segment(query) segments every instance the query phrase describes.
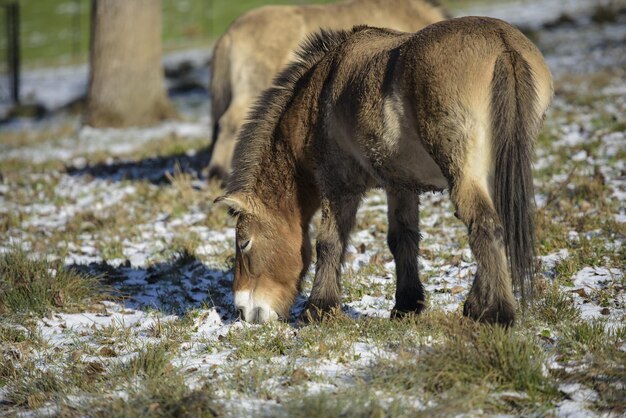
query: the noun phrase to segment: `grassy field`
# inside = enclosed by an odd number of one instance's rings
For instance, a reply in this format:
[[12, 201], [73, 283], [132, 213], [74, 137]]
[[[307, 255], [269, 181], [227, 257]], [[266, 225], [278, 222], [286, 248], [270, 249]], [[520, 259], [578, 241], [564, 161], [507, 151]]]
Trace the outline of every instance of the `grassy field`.
[[[23, 62], [26, 67], [34, 66], [59, 65], [86, 61], [88, 57], [89, 29], [90, 25], [90, 0], [20, 0], [21, 16], [21, 51]], [[305, 3], [292, 0], [244, 0], [238, 1], [216, 0], [162, 0], [163, 20], [163, 43], [166, 50], [194, 47], [210, 47], [214, 41], [238, 15], [249, 9], [265, 4], [292, 4]], [[4, 54], [6, 46], [0, 42], [0, 54]], [[330, 0], [313, 0], [308, 3], [322, 3]], [[0, 18], [5, 17], [0, 11]], [[4, 40], [4, 32], [0, 38]]]
[[320, 323], [300, 327], [295, 322], [311, 286], [311, 271], [289, 321], [255, 325], [239, 322], [232, 307], [233, 222], [223, 210], [210, 205], [221, 189], [202, 177], [208, 125], [174, 122], [151, 129], [108, 130], [76, 129], [78, 120], [37, 125], [29, 131], [0, 131], [0, 415], [125, 416], [403, 417], [428, 416], [622, 416], [626, 411], [624, 388], [626, 381], [626, 211], [626, 51], [622, 41], [626, 31], [626, 13], [613, 20], [589, 19], [550, 21], [527, 31], [541, 48], [554, 74], [555, 98], [536, 146], [535, 180], [537, 205], [538, 298], [511, 330], [480, 325], [462, 318], [462, 304], [476, 270], [464, 226], [456, 219], [447, 194], [425, 194], [421, 211], [421, 277], [427, 289], [428, 310], [423, 315], [390, 322], [388, 315], [394, 303], [394, 268], [386, 243], [386, 208], [384, 192], [372, 191], [361, 205], [344, 269], [343, 312]]
[[[90, 18], [90, 0], [20, 0], [21, 16], [20, 23], [21, 51], [23, 63], [26, 67], [57, 65], [85, 62], [88, 58], [88, 53]], [[163, 20], [163, 41], [165, 50], [170, 50], [197, 47], [210, 47], [216, 38], [220, 36], [237, 16], [253, 8], [268, 4], [304, 4], [327, 3], [333, 0], [240, 0], [236, 1], [222, 0], [162, 0]], [[469, 4], [460, 0], [450, 0], [441, 2], [451, 7]], [[4, 32], [0, 38], [0, 56], [4, 57], [5, 51]], [[471, 0], [472, 4], [488, 2], [490, 0]], [[0, 11], [0, 18], [5, 17]]]

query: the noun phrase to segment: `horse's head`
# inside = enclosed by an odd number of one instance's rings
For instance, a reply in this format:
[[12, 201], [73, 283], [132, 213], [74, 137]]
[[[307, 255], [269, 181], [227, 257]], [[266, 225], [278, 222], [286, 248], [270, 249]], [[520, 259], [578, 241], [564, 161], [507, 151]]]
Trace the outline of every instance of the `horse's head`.
[[216, 203], [228, 205], [231, 213], [237, 218], [236, 233], [236, 254], [233, 289], [235, 306], [241, 318], [249, 322], [260, 323], [280, 317], [287, 318], [292, 304], [300, 288], [301, 280], [309, 265], [311, 254], [307, 228], [303, 228], [302, 223], [294, 217], [268, 210], [262, 202], [248, 196], [238, 195], [227, 195], [217, 199]]

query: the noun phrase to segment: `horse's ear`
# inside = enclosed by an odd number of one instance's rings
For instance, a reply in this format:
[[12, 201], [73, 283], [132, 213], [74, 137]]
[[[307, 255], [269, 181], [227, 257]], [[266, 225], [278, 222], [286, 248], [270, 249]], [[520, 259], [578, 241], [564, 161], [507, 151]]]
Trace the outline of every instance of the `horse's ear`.
[[250, 212], [250, 208], [248, 203], [246, 199], [242, 196], [234, 195], [224, 195], [215, 199], [213, 203], [216, 205], [222, 205], [228, 207], [232, 211], [238, 213], [246, 213]]

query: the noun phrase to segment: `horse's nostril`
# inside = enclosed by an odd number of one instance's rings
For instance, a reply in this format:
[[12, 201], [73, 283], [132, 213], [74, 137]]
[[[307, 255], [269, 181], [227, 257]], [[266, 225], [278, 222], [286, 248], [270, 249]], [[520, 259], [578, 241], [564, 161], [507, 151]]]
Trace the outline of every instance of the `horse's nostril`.
[[245, 320], [244, 311], [244, 309], [242, 308], [237, 308], [236, 310], [238, 318], [244, 320]]

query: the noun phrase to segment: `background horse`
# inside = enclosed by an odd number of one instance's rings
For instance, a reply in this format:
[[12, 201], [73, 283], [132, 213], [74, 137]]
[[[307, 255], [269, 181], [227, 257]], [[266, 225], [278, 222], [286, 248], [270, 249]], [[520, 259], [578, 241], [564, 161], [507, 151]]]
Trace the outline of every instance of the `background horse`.
[[316, 245], [317, 261], [314, 282], [305, 316], [314, 316], [340, 306], [340, 271], [347, 243], [362, 196], [370, 187], [383, 186], [388, 196], [388, 244], [395, 259], [397, 280], [396, 301], [392, 317], [424, 310], [425, 294], [418, 277], [419, 217], [419, 193], [448, 188], [458, 216], [468, 227], [470, 247], [477, 262], [477, 273], [464, 307], [464, 314], [480, 321], [512, 324], [516, 309], [512, 281], [525, 299], [531, 295], [534, 255], [534, 197], [532, 175], [533, 144], [552, 96], [551, 74], [540, 52], [520, 31], [498, 19], [467, 17], [436, 23], [412, 35], [385, 29], [358, 27], [350, 31], [323, 32], [311, 38], [299, 52], [300, 60], [284, 71], [258, 101], [252, 118], [242, 131], [235, 153], [233, 174], [222, 199], [238, 216], [236, 232], [235, 304], [244, 319], [257, 323], [288, 314], [310, 261], [309, 223], [314, 212], [321, 206], [322, 217]]
[[223, 178], [229, 173], [236, 136], [252, 104], [262, 91], [271, 85], [272, 78], [294, 57], [294, 51], [305, 36], [322, 28], [346, 29], [358, 24], [388, 27], [405, 31], [415, 31], [448, 17], [447, 13], [435, 0], [346, 0], [338, 3], [323, 5], [285, 6], [266, 6], [251, 11], [238, 18], [216, 44], [211, 64], [210, 92], [212, 100], [211, 110], [213, 129], [211, 160], [208, 168], [209, 176]]

